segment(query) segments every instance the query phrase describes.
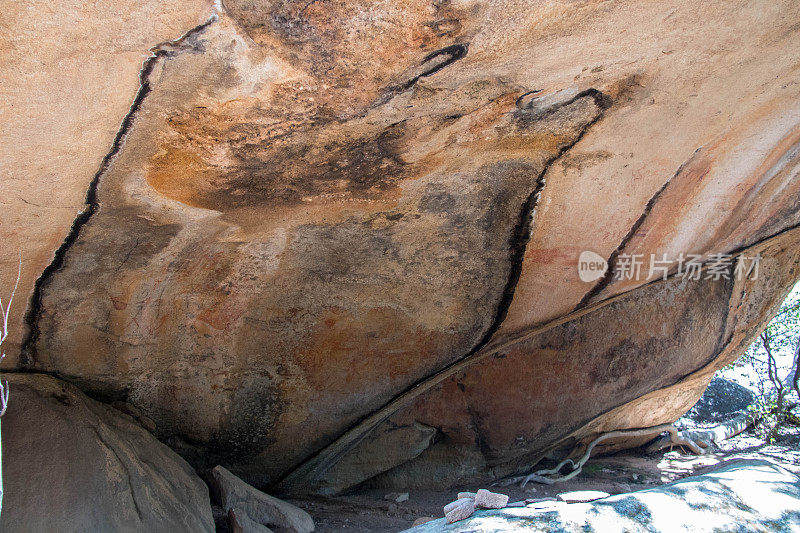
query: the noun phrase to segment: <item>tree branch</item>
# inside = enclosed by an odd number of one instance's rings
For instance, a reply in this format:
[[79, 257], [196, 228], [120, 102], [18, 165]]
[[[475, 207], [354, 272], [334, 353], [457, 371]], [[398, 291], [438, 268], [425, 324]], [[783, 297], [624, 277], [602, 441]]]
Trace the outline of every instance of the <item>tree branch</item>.
[[800, 400], [800, 337], [799, 335], [796, 342], [794, 359], [793, 366], [793, 378], [792, 385]]

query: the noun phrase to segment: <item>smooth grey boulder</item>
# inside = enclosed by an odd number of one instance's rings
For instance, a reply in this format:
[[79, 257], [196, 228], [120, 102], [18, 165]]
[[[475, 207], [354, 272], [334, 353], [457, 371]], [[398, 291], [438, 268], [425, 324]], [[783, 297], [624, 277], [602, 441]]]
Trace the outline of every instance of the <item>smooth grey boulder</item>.
[[90, 399], [74, 386], [49, 376], [37, 374], [3, 374], [11, 383], [11, 396], [8, 410], [2, 419], [4, 494], [0, 528], [4, 533], [57, 531], [62, 532], [211, 532], [215, 530], [207, 487], [186, 462], [144, 429], [132, 418], [105, 404]]
[[691, 477], [656, 488], [606, 498], [587, 503], [554, 502], [546, 507], [507, 508], [500, 510], [476, 511], [473, 517], [448, 525], [443, 518], [406, 530], [415, 533], [452, 532], [493, 532], [518, 531], [555, 533], [560, 532], [628, 532], [632, 533], [686, 531], [700, 532], [733, 531], [774, 531], [781, 532], [800, 531], [800, 477], [767, 460], [732, 460], [708, 473]]
[[310, 533], [316, 528], [310, 515], [301, 509], [291, 504], [268, 495], [247, 484], [222, 466], [216, 466], [211, 473], [211, 485], [217, 496], [221, 506], [230, 515], [232, 510], [237, 523], [252, 525], [251, 529], [240, 528], [244, 531], [264, 531], [253, 527], [257, 525], [284, 528], [297, 533]]
[[227, 513], [230, 521], [230, 526], [233, 533], [272, 533], [272, 530], [263, 525], [252, 520], [242, 506], [238, 506], [233, 508]]

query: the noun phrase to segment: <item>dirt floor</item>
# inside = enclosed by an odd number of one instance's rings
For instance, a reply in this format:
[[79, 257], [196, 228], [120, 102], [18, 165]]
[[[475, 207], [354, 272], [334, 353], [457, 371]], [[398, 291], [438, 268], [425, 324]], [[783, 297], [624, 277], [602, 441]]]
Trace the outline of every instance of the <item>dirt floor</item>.
[[582, 490], [594, 490], [617, 494], [650, 488], [683, 478], [725, 460], [736, 458], [763, 458], [772, 460], [800, 475], [800, 430], [785, 430], [775, 443], [768, 445], [756, 436], [746, 433], [723, 442], [719, 449], [701, 456], [666, 450], [651, 455], [635, 450], [592, 459], [585, 465], [582, 474], [569, 481], [555, 485], [528, 484], [523, 490], [517, 486], [498, 487], [461, 487], [447, 491], [409, 491], [409, 499], [401, 504], [383, 499], [388, 491], [371, 490], [342, 497], [290, 500], [311, 514], [317, 525], [317, 532], [396, 532], [409, 528], [416, 519], [422, 517], [443, 517], [442, 507], [455, 499], [458, 491], [473, 491], [484, 488], [509, 495], [511, 502], [532, 498], [554, 497], [563, 492]]

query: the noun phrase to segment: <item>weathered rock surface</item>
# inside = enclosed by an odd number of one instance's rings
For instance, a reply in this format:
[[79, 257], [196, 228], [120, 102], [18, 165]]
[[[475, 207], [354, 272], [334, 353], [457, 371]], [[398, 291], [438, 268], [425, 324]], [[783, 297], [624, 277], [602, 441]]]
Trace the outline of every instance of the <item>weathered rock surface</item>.
[[232, 474], [223, 467], [217, 466], [211, 472], [211, 483], [222, 508], [227, 511], [239, 528], [245, 531], [268, 531], [267, 526], [273, 526], [296, 533], [311, 533], [315, 528], [313, 519], [303, 510], [291, 504], [268, 495], [254, 488]]
[[[790, 0], [716, 2], [701, 7], [683, 0], [631, 3], [498, 1], [362, 1], [228, 0], [207, 13], [208, 23], [156, 49], [141, 73], [142, 87], [126, 116], [116, 103], [100, 110], [124, 123], [116, 141], [108, 134], [109, 157], [97, 176], [65, 177], [69, 190], [88, 189], [91, 205], [32, 294], [30, 332], [20, 365], [56, 373], [109, 400], [125, 401], [154, 422], [158, 435], [207, 464], [223, 463], [252, 483], [288, 491], [338, 491], [363, 482], [398, 487], [445, 485], [514, 473], [561, 446], [566, 449], [607, 430], [672, 422], [697, 400], [714, 370], [740, 353], [798, 277], [800, 66], [799, 4]], [[714, 253], [763, 255], [758, 280], [660, 278], [658, 271], [630, 280], [606, 276], [589, 285], [576, 275], [577, 256], [592, 249], [615, 267], [625, 254], [697, 255], [708, 265]], [[34, 156], [27, 151], [4, 158], [23, 176]], [[81, 145], [80, 127], [63, 141]]]
[[479, 489], [476, 494], [474, 499], [475, 507], [481, 509], [501, 509], [507, 505], [509, 498], [507, 495], [492, 492], [485, 489]]
[[233, 533], [271, 533], [272, 530], [263, 525], [258, 523], [251, 519], [243, 507], [235, 507], [230, 509], [228, 515], [230, 522], [230, 526]]
[[463, 497], [455, 500], [447, 504], [443, 507], [443, 511], [446, 515], [451, 511], [471, 501], [474, 502], [474, 497]]
[[444, 507], [445, 519], [446, 523], [451, 524], [466, 519], [474, 514], [475, 510], [475, 503], [473, 498], [462, 498], [449, 504]]
[[[402, 425], [411, 420], [438, 427], [442, 436], [413, 461], [392, 469], [374, 480], [378, 486], [413, 487], [475, 483], [487, 478], [525, 473], [549, 450], [559, 459], [579, 444], [589, 442], [601, 433], [617, 429], [648, 427], [671, 422], [696, 403], [714, 372], [742, 353], [777, 309], [785, 293], [775, 294], [768, 287], [790, 287], [800, 273], [800, 230], [792, 230], [773, 243], [760, 247], [762, 270], [758, 280], [728, 281], [694, 281], [675, 278], [631, 291], [597, 310], [513, 343], [498, 352], [474, 358], [435, 386], [420, 394], [388, 418], [384, 425]], [[642, 439], [610, 439], [597, 448], [597, 452], [643, 444], [653, 436]], [[302, 477], [316, 477], [311, 468]], [[698, 371], [698, 360], [705, 364]], [[561, 442], [562, 449], [552, 449]]]
[[357, 446], [347, 452], [320, 476], [314, 480], [315, 490], [323, 494], [335, 494], [366, 481], [377, 472], [385, 472], [417, 457], [428, 448], [439, 432], [435, 428], [416, 423], [402, 426], [385, 426], [371, 433]]
[[448, 525], [443, 518], [406, 530], [413, 533], [470, 531], [591, 532], [652, 532], [685, 530], [701, 532], [732, 531], [794, 531], [800, 528], [800, 511], [797, 502], [800, 497], [800, 478], [775, 464], [762, 460], [737, 460], [729, 463], [709, 473], [691, 477], [660, 487], [606, 498], [592, 502], [570, 504], [559, 502], [545, 509], [517, 508], [476, 512], [471, 518]]
[[141, 427], [131, 418], [110, 407], [90, 399], [72, 385], [44, 375], [5, 374], [2, 378], [10, 380], [12, 395], [8, 410], [2, 420], [2, 438], [4, 498], [0, 529], [5, 532], [58, 531], [70, 532], [87, 531], [178, 531], [211, 532], [215, 530], [207, 487], [186, 462]]
[[9, 320], [9, 336], [4, 344], [7, 355], [4, 367], [14, 366], [18, 359], [20, 343], [27, 333], [23, 318], [35, 281], [53, 260], [53, 255], [67, 236], [78, 212], [83, 210], [89, 184], [100, 167], [139, 88], [138, 74], [152, 47], [162, 42], [177, 38], [209, 17], [213, 0], [137, 1], [24, 0], [3, 3], [3, 16], [0, 20], [0, 190], [4, 217], [0, 225], [0, 286], [4, 299], [17, 274], [17, 263], [21, 254], [23, 266], [18, 297]]

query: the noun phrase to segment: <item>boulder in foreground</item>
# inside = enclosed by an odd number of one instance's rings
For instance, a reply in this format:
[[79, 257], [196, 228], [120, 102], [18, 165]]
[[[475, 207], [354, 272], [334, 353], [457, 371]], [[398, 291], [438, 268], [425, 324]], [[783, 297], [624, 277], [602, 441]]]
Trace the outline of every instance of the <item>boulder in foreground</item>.
[[[233, 521], [244, 531], [254, 532], [263, 530], [265, 526], [272, 526], [298, 533], [309, 533], [315, 530], [313, 519], [305, 511], [291, 504], [268, 495], [249, 485], [221, 466], [216, 466], [211, 473], [211, 483], [217, 495], [224, 510], [234, 517]], [[242, 524], [247, 524], [251, 526], [247, 530]]]
[[0, 528], [5, 533], [40, 531], [112, 531], [116, 532], [165, 531], [211, 532], [215, 530], [207, 487], [188, 464], [129, 417], [111, 407], [88, 398], [75, 387], [49, 376], [34, 374], [3, 374], [11, 383], [11, 401], [2, 422], [3, 438], [4, 500]]

